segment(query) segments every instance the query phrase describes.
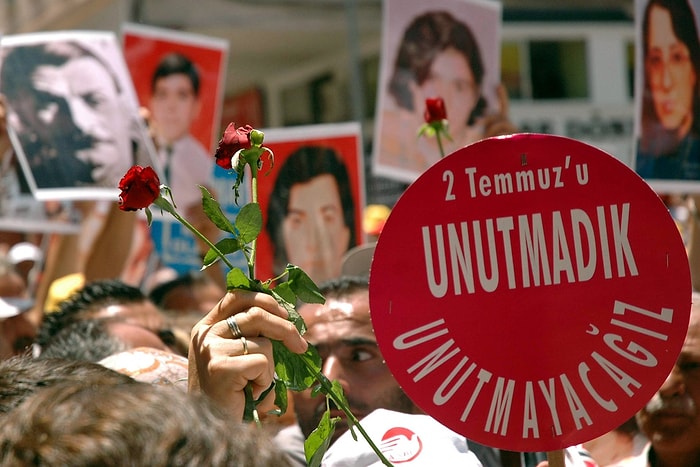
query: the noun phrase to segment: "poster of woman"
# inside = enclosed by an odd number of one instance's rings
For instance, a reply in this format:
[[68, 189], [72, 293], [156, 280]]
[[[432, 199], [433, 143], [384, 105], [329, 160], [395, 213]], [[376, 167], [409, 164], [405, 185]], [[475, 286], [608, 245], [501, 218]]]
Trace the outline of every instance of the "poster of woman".
[[636, 147], [635, 171], [660, 192], [700, 192], [700, 115], [700, 41], [698, 35], [698, 13], [700, 9], [700, 0], [637, 0], [635, 4], [637, 38]]
[[410, 183], [442, 156], [434, 138], [417, 137], [418, 128], [424, 123], [425, 98], [441, 97], [445, 101], [451, 139], [443, 145], [446, 154], [484, 137], [484, 118], [498, 109], [496, 93], [500, 80], [500, 51], [501, 3], [478, 0], [438, 0], [429, 3], [413, 0], [387, 0], [384, 4], [379, 96], [373, 160], [374, 173]]

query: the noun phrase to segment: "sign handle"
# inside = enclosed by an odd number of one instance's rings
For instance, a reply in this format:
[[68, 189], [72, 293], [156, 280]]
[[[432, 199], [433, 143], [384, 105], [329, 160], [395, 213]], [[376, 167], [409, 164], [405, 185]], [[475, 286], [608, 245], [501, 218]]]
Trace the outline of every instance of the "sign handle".
[[547, 458], [549, 467], [565, 467], [565, 461], [564, 450], [558, 450], [554, 451], [547, 451]]

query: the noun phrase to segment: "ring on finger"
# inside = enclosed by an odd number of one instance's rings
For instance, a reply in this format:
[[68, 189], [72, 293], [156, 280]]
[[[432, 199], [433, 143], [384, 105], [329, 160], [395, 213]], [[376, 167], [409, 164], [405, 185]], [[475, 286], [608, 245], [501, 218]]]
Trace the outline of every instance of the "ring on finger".
[[233, 338], [236, 339], [242, 338], [242, 332], [238, 325], [236, 321], [235, 316], [230, 316], [225, 320], [229, 328], [233, 335]]
[[243, 355], [248, 355], [249, 352], [247, 340], [245, 337], [242, 336], [241, 335], [240, 340], [243, 346]]

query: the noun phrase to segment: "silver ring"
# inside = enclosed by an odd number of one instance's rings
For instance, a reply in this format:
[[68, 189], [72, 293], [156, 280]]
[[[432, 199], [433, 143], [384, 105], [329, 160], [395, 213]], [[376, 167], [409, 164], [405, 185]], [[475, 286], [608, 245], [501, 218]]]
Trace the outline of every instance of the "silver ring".
[[241, 335], [240, 340], [243, 346], [243, 355], [248, 355], [249, 352], [247, 340], [245, 337], [242, 336]]
[[225, 320], [229, 328], [233, 335], [233, 338], [236, 339], [242, 338], [242, 333], [235, 319], [235, 316], [230, 316]]

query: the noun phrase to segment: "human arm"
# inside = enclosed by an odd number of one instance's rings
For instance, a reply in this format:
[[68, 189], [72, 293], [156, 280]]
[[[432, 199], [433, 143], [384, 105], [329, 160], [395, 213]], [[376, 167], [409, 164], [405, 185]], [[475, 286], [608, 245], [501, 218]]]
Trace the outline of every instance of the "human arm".
[[[250, 382], [254, 398], [258, 398], [272, 383], [274, 374], [274, 363], [270, 339], [279, 340], [292, 352], [303, 353], [308, 345], [296, 329], [293, 323], [287, 320], [287, 313], [270, 295], [234, 289], [227, 293], [211, 311], [192, 328], [189, 352], [189, 367], [188, 386], [191, 393], [204, 393], [236, 420], [242, 420], [245, 406], [245, 388]], [[244, 356], [244, 348], [240, 339], [235, 339], [225, 320], [230, 316], [234, 316], [243, 336], [247, 339], [248, 354]], [[269, 398], [260, 408], [271, 407], [272, 402]]]

